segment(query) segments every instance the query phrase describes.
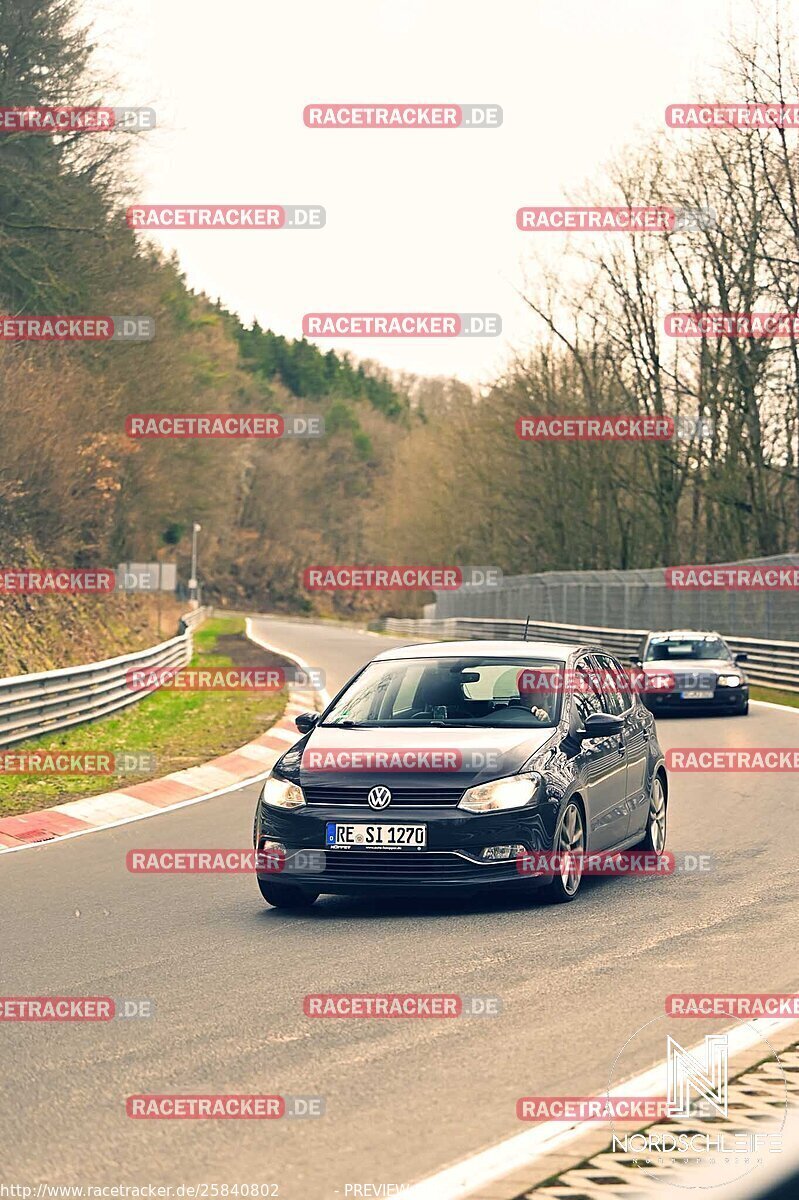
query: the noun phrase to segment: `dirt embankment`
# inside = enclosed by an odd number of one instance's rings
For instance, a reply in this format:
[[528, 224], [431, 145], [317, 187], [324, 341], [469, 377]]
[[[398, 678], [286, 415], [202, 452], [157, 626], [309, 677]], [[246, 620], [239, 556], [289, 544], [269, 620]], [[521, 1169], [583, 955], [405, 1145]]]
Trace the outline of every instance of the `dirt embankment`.
[[0, 677], [43, 671], [95, 661], [149, 647], [176, 634], [179, 617], [188, 605], [167, 594], [161, 596], [159, 633], [159, 603], [155, 596], [120, 594], [89, 596], [67, 595], [31, 596], [0, 594]]

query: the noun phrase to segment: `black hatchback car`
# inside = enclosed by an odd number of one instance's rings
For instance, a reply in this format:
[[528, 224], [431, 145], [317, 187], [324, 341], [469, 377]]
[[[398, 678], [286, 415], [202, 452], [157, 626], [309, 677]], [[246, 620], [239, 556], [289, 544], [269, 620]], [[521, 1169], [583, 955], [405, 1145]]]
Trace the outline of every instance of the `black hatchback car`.
[[[321, 714], [303, 713], [295, 721], [304, 736], [277, 761], [261, 792], [255, 816], [254, 839], [259, 858], [258, 881], [263, 898], [276, 907], [302, 907], [321, 894], [400, 893], [544, 884], [552, 901], [572, 901], [582, 879], [582, 853], [639, 848], [661, 852], [665, 845], [668, 781], [652, 715], [631, 688], [620, 662], [600, 648], [516, 641], [468, 641], [407, 646], [382, 653], [357, 673]], [[519, 860], [535, 851], [556, 851], [564, 864], [534, 877], [520, 875]]]

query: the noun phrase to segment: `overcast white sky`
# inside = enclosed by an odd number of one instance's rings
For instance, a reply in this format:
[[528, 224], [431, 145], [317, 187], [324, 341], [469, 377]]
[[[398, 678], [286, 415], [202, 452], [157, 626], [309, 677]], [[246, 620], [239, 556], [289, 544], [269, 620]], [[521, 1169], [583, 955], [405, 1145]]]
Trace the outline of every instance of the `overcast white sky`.
[[[640, 130], [660, 128], [667, 104], [696, 99], [697, 83], [720, 58], [734, 19], [749, 19], [751, 0], [550, 0], [292, 0], [278, 4], [262, 0], [86, 0], [85, 12], [95, 20], [98, 66], [116, 73], [120, 91], [107, 102], [156, 106], [160, 129], [139, 139], [140, 200], [149, 203], [320, 203], [328, 210], [324, 231], [187, 231], [152, 235], [178, 254], [189, 281], [240, 314], [289, 337], [299, 337], [305, 311], [496, 311], [506, 326], [502, 339], [390, 339], [323, 342], [404, 369], [488, 382], [513, 347], [529, 339], [530, 323], [514, 292], [534, 234], [517, 232], [514, 213], [519, 206], [562, 203]], [[335, 102], [412, 101], [499, 103], [505, 122], [499, 130], [312, 130], [302, 124], [303, 107], [316, 100]]]

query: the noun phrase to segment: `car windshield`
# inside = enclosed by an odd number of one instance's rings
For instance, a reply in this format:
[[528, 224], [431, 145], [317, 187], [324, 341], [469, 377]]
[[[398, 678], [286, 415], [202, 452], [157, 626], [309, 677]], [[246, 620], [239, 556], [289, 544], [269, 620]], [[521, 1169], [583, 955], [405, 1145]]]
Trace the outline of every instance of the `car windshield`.
[[673, 636], [652, 637], [647, 647], [645, 661], [695, 660], [730, 660], [730, 653], [722, 640], [715, 635]]
[[326, 726], [347, 727], [423, 726], [549, 727], [557, 724], [560, 713], [564, 663], [546, 660], [477, 657], [444, 658], [407, 658], [371, 662], [338, 699], [322, 723]]

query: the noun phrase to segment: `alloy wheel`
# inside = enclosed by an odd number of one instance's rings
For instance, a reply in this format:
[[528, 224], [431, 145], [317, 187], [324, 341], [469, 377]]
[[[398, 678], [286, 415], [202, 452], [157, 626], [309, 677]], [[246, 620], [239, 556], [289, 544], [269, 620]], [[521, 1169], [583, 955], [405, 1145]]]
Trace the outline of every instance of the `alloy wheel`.
[[561, 856], [560, 873], [563, 889], [570, 896], [574, 895], [579, 887], [583, 868], [582, 858], [585, 848], [585, 833], [582, 815], [578, 806], [571, 801], [564, 811], [561, 821], [557, 841], [556, 852]]
[[653, 850], [659, 853], [664, 849], [666, 837], [666, 801], [662, 781], [659, 775], [655, 775], [653, 782], [650, 800], [649, 823], [649, 835]]

